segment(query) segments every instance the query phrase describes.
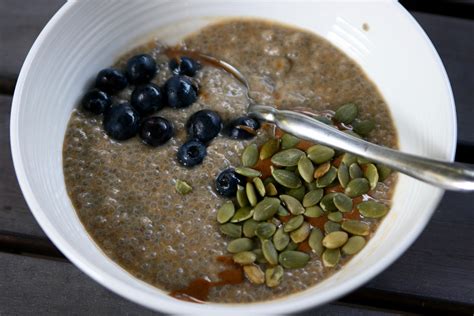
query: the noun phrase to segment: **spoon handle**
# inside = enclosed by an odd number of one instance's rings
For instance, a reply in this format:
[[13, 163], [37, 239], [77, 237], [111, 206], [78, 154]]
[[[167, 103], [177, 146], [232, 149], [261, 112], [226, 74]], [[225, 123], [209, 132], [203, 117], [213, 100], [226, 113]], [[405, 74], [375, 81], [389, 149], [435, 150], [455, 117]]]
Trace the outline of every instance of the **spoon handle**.
[[393, 169], [417, 179], [448, 190], [465, 191], [474, 191], [474, 166], [465, 164], [446, 162], [420, 157], [377, 145], [344, 133], [335, 128], [331, 127], [308, 116], [294, 111], [280, 110], [270, 106], [256, 105], [250, 105], [248, 109], [249, 114], [261, 120], [274, 124], [282, 130], [303, 139], [316, 142], [322, 144], [366, 158], [375, 162], [383, 164]]

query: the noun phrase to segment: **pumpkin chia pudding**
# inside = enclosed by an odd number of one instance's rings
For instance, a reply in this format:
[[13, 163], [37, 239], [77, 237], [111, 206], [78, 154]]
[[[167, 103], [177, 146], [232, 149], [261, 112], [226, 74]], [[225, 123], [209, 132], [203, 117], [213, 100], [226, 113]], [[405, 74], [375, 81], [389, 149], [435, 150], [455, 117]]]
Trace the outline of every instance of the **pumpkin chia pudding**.
[[222, 59], [235, 66], [247, 77], [251, 88], [250, 94], [256, 103], [312, 112], [320, 120], [350, 133], [356, 132], [371, 142], [397, 148], [397, 135], [387, 105], [375, 86], [355, 62], [326, 40], [312, 33], [275, 23], [251, 19], [234, 19], [213, 24], [184, 39], [176, 50], [155, 42], [134, 49], [119, 59], [113, 67], [98, 72], [95, 88], [86, 93], [81, 105], [72, 113], [65, 137], [63, 155], [65, 180], [68, 193], [80, 219], [90, 235], [105, 254], [134, 276], [170, 293], [176, 298], [197, 301], [244, 303], [274, 299], [307, 289], [335, 272], [365, 245], [388, 210], [396, 178], [386, 167], [315, 144], [302, 141], [246, 116], [247, 91], [239, 81], [222, 69], [176, 51], [196, 51]]

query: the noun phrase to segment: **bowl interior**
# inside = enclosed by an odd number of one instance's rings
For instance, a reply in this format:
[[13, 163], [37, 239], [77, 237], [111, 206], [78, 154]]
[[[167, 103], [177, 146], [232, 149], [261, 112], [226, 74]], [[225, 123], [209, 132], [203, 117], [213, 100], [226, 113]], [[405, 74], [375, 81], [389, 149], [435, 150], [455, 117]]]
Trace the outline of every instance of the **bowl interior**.
[[[394, 197], [393, 207], [376, 234], [366, 247], [338, 273], [307, 291], [273, 302], [232, 306], [216, 304], [201, 305], [177, 301], [159, 290], [137, 280], [106, 257], [87, 234], [77, 216], [67, 195], [62, 170], [62, 143], [70, 113], [98, 70], [111, 64], [119, 55], [138, 44], [156, 36], [169, 43], [176, 42], [183, 36], [221, 17], [247, 16], [268, 18], [310, 30], [328, 39], [358, 62], [377, 85], [389, 104], [399, 135], [400, 147], [404, 151], [438, 159], [453, 160], [456, 135], [456, 125], [452, 93], [442, 64], [425, 34], [403, 8], [393, 1], [380, 1], [376, 3], [344, 3], [324, 1], [300, 2], [282, 1], [270, 4], [266, 1], [143, 1], [138, 4], [127, 1], [86, 1], [68, 2], [52, 20], [38, 38], [23, 67], [14, 97], [11, 126], [12, 149], [16, 171], [27, 202], [44, 230], [63, 253], [81, 269], [104, 286], [129, 299], [157, 310], [170, 312], [193, 313], [239, 314], [249, 309], [254, 312], [283, 313], [321, 304], [344, 294], [367, 281], [394, 261], [413, 241], [425, 226], [441, 196], [442, 191], [401, 175]], [[363, 22], [369, 24], [369, 31], [362, 31]]]

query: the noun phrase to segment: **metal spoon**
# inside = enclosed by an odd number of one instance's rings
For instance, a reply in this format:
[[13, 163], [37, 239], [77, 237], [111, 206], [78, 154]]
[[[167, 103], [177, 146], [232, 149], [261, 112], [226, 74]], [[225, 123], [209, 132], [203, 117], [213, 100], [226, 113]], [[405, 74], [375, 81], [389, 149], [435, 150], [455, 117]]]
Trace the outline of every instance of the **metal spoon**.
[[250, 87], [244, 75], [234, 66], [226, 62], [210, 56], [196, 52], [181, 51], [186, 54], [213, 65], [222, 68], [231, 74], [247, 88], [247, 94], [249, 101], [249, 105], [247, 109], [248, 114], [258, 119], [275, 125], [282, 130], [302, 139], [312, 141], [363, 157], [375, 162], [383, 164], [395, 170], [422, 181], [447, 190], [464, 191], [474, 191], [474, 166], [466, 164], [446, 162], [422, 157], [402, 152], [374, 144], [347, 134], [340, 131], [304, 114], [288, 110], [280, 110], [275, 107], [255, 104], [254, 100], [249, 96]]

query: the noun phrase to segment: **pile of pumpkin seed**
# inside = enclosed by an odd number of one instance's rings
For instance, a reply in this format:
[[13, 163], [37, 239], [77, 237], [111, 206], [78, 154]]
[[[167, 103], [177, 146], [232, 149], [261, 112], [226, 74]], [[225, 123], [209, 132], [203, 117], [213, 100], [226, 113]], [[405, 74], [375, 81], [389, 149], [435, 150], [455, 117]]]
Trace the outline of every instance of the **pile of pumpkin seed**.
[[[366, 237], [370, 232], [370, 223], [363, 218], [382, 218], [388, 211], [388, 206], [369, 198], [365, 195], [376, 188], [379, 181], [384, 181], [390, 174], [390, 169], [347, 153], [338, 153], [331, 148], [317, 144], [304, 151], [296, 148], [301, 140], [289, 134], [285, 134], [280, 138], [272, 138], [262, 145], [259, 151], [257, 144], [250, 144], [244, 150], [241, 158], [242, 166], [235, 168], [235, 172], [247, 178], [246, 186], [238, 186], [235, 201], [229, 200], [216, 211], [221, 233], [233, 239], [228, 243], [227, 251], [233, 254], [234, 262], [241, 265], [248, 280], [255, 284], [265, 284], [269, 287], [276, 287], [281, 283], [284, 275], [284, 269], [304, 268], [312, 256], [320, 259], [326, 268], [335, 268], [341, 259], [358, 253], [366, 244]], [[347, 104], [335, 111], [334, 120], [352, 128], [351, 133], [368, 134], [374, 126], [373, 122], [356, 120], [358, 110], [354, 104]], [[271, 176], [263, 179], [260, 171], [253, 168], [260, 160], [271, 159]], [[324, 224], [324, 231], [317, 227], [312, 227], [307, 219], [326, 216], [328, 221]], [[355, 207], [358, 211], [362, 220], [345, 219], [343, 214], [352, 212]], [[310, 254], [299, 250], [299, 245], [304, 242], [312, 249]], [[364, 200], [355, 206], [353, 199], [364, 195]], [[340, 185], [339, 192], [324, 189]]]

